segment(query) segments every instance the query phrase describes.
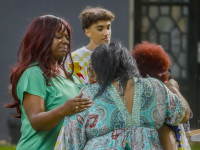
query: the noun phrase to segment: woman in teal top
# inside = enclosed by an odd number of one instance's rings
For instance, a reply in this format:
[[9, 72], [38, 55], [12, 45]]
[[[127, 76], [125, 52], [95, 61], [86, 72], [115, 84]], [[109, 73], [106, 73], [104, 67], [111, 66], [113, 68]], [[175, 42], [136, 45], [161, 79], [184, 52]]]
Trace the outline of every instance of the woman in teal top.
[[83, 93], [83, 97], [93, 99], [93, 105], [86, 110], [75, 115], [66, 116], [63, 127], [56, 143], [55, 150], [111, 150], [161, 150], [163, 149], [158, 137], [157, 130], [162, 126], [164, 122], [170, 125], [176, 125], [189, 119], [190, 108], [187, 102], [175, 86], [175, 82], [172, 80], [168, 80], [169, 89], [161, 82], [153, 78], [141, 78], [137, 66], [136, 62], [127, 49], [119, 43], [111, 43], [109, 44], [102, 44], [94, 50], [91, 56], [91, 64], [95, 74], [97, 83], [85, 86], [80, 92]]
[[12, 72], [10, 80], [12, 87], [12, 95], [14, 98], [14, 102], [5, 106], [5, 107], [10, 108], [16, 107], [19, 114], [16, 118], [21, 118], [21, 137], [16, 150], [53, 150], [60, 130], [63, 123], [64, 116], [66, 116], [74, 114], [84, 110], [91, 105], [91, 101], [86, 98], [81, 98], [82, 94], [76, 96], [82, 86], [82, 85], [74, 75], [73, 77], [73, 68], [70, 74], [64, 69], [64, 63], [68, 55], [73, 65], [71, 57], [71, 32], [69, 24], [63, 19], [50, 15], [40, 16], [33, 20], [21, 44], [18, 55], [19, 61], [16, 67], [12, 68]]

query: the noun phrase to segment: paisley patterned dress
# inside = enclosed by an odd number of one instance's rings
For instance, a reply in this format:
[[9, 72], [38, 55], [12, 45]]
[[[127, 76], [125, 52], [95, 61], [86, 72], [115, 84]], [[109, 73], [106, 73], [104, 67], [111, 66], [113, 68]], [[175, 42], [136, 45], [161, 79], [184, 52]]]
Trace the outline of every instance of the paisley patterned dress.
[[164, 84], [157, 80], [152, 78], [144, 79], [139, 79], [134, 77], [134, 83], [135, 89], [132, 113], [131, 115], [124, 105], [117, 91], [112, 83], [108, 86], [102, 95], [95, 98], [94, 97], [101, 85], [97, 83], [95, 84], [85, 86], [80, 92], [83, 93], [83, 97], [93, 99], [93, 105], [89, 109], [72, 116], [66, 116], [65, 120], [56, 144], [55, 150], [99, 150], [103, 149], [116, 150], [123, 150], [127, 141], [132, 150], [157, 150], [162, 149], [158, 136], [157, 131], [163, 124], [164, 122], [171, 125], [179, 125], [185, 115], [186, 109], [186, 104], [174, 94], [170, 92], [168, 88], [166, 88]]

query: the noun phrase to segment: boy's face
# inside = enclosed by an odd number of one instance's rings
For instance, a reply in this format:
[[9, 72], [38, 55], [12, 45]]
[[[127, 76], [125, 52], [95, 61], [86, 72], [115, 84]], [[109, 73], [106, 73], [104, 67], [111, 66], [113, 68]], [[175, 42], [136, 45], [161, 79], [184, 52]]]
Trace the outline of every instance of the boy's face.
[[91, 42], [96, 45], [99, 46], [101, 44], [105, 43], [109, 44], [110, 43], [111, 33], [111, 23], [110, 21], [102, 20], [96, 23], [92, 24], [90, 28], [89, 29], [85, 29], [85, 34], [89, 37]]

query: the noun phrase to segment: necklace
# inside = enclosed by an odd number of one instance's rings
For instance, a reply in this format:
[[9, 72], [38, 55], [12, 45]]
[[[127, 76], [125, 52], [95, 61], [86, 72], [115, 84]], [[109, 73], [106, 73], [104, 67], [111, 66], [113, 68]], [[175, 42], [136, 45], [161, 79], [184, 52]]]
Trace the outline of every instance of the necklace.
[[[118, 92], [121, 97], [123, 94], [124, 100], [123, 104], [124, 102], [124, 106], [125, 112], [124, 110], [125, 114], [125, 132], [124, 137], [125, 135], [124, 139], [126, 140], [126, 144], [124, 150], [131, 150], [130, 146], [128, 145], [127, 136], [126, 126], [127, 118], [126, 114], [127, 116], [126, 111], [126, 102], [124, 90], [119, 78], [118, 79]], [[121, 88], [122, 94], [120, 91]]]

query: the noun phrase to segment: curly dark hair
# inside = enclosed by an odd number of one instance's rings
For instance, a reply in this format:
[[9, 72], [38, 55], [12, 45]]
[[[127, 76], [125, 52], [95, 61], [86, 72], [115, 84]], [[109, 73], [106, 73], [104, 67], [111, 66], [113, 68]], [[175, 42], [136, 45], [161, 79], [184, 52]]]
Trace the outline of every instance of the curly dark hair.
[[91, 25], [101, 20], [111, 21], [112, 22], [114, 20], [115, 16], [112, 12], [103, 8], [99, 7], [91, 7], [89, 6], [87, 7], [80, 13], [79, 18], [81, 22], [83, 31], [84, 29], [88, 29]]
[[134, 49], [132, 55], [135, 59], [138, 65], [139, 70], [141, 74], [144, 77], [148, 77], [146, 76], [147, 74], [150, 76], [158, 79], [162, 81], [168, 80], [169, 78], [168, 70], [169, 70], [172, 63], [168, 55], [162, 47], [162, 46], [159, 45], [155, 43], [150, 43], [146, 41], [144, 41], [140, 44], [137, 44]]
[[91, 60], [92, 66], [94, 70], [97, 75], [97, 81], [102, 84], [101, 85], [101, 89], [99, 93], [99, 94], [103, 93], [106, 88], [114, 79], [119, 78], [122, 85], [125, 90], [127, 82], [130, 78], [135, 77], [140, 77], [140, 74], [135, 60], [130, 54], [128, 50], [118, 42], [114, 42], [114, 43], [107, 44], [103, 44], [97, 47], [93, 52], [91, 56]]

